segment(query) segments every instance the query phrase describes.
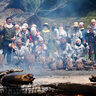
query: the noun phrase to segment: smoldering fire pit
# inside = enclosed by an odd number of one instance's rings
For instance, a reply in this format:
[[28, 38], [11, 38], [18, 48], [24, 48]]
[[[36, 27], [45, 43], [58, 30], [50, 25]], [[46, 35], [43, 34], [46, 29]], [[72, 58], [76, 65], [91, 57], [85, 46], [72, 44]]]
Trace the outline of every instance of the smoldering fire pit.
[[[13, 70], [8, 70], [0, 73], [1, 82], [0, 87], [0, 94], [3, 94], [5, 96], [27, 96], [25, 95], [30, 96], [96, 96], [96, 91], [95, 93], [96, 88], [96, 84], [95, 83], [91, 83], [89, 79], [91, 73], [94, 73], [95, 75], [95, 72], [90, 72], [86, 73], [86, 75], [83, 74], [83, 77], [82, 74], [83, 73], [85, 72], [67, 72], [67, 73], [63, 71], [62, 72], [61, 74], [59, 71], [59, 74], [56, 70], [56, 72], [50, 72], [48, 73], [49, 75], [48, 74], [47, 76], [47, 72], [45, 77], [44, 74], [42, 76], [38, 76], [34, 79], [33, 75], [32, 74], [28, 75], [30, 74], [16, 75], [9, 75], [11, 76], [7, 75], [7, 74], [15, 72], [20, 72], [23, 70], [19, 69], [11, 69]], [[94, 79], [93, 77], [92, 81]], [[70, 74], [72, 75], [69, 75]]]

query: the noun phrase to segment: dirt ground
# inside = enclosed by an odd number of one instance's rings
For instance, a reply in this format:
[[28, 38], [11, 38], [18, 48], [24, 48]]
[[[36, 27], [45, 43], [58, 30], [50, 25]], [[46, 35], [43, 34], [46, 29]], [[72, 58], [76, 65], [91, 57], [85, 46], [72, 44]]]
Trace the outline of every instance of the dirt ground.
[[61, 70], [58, 70], [54, 71], [44, 71], [46, 72], [42, 71], [44, 72], [41, 71], [39, 74], [35, 75], [35, 79], [36, 78], [34, 82], [34, 84], [44, 84], [59, 83], [67, 83], [65, 82], [76, 83], [83, 84], [90, 83], [89, 77], [91, 77], [91, 75], [96, 75], [96, 71], [67, 71]]

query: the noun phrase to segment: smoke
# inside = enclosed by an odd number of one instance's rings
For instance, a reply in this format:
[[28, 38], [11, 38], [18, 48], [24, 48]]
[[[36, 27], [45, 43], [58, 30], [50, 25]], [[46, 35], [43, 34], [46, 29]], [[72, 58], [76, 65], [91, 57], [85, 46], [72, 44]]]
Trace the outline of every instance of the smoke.
[[[80, 16], [86, 14], [88, 14], [86, 13], [90, 10], [89, 9], [88, 7], [92, 8], [90, 6], [89, 0], [78, 0], [80, 1], [76, 0], [55, 0], [57, 1], [53, 0], [55, 2], [51, 3], [46, 3], [48, 4], [44, 3], [43, 7], [45, 4], [45, 7], [44, 8], [48, 10], [43, 14], [44, 16], [44, 14], [49, 16], [50, 17], [73, 17], [76, 16], [74, 17]], [[48, 6], [50, 7], [47, 7]]]

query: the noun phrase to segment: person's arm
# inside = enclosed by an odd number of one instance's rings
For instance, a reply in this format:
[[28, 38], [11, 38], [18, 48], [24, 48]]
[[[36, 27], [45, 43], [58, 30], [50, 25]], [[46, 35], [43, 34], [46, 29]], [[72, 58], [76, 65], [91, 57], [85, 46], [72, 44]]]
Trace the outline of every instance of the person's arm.
[[3, 35], [5, 28], [2, 26], [0, 26], [0, 35]]

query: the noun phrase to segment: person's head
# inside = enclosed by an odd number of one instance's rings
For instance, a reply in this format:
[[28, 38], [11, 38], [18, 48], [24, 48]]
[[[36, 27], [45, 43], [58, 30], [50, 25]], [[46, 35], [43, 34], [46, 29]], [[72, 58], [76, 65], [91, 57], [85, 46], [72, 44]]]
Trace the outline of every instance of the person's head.
[[84, 28], [84, 23], [82, 22], [80, 22], [79, 25], [80, 28]]
[[48, 23], [44, 23], [43, 26], [44, 29], [50, 29], [50, 28]]
[[96, 23], [96, 20], [94, 19], [91, 20], [91, 24], [93, 27]]
[[61, 41], [60, 39], [61, 44], [66, 44], [66, 39], [65, 38], [61, 38]]
[[68, 31], [70, 28], [70, 26], [65, 26], [65, 30]]
[[6, 22], [8, 25], [12, 24], [12, 18], [8, 17], [7, 19], [6, 17]]
[[22, 32], [25, 33], [26, 33], [27, 29], [25, 26], [22, 26]]
[[23, 26], [25, 26], [27, 29], [29, 27], [27, 23], [24, 23]]
[[31, 28], [32, 27], [37, 28], [37, 25], [36, 24], [32, 24]]
[[55, 22], [53, 22], [53, 26], [56, 26], [58, 24]]
[[79, 39], [77, 39], [76, 42], [77, 45], [81, 45], [81, 40]]
[[78, 22], [74, 22], [73, 24], [73, 28], [74, 30], [78, 30], [79, 29], [79, 25]]
[[83, 43], [84, 44], [86, 44], [86, 40], [84, 38]]
[[15, 30], [18, 30], [16, 31], [20, 30], [20, 27], [17, 23], [15, 26]]
[[17, 45], [20, 49], [22, 45], [22, 42], [20, 38], [18, 41], [17, 39]]
[[43, 40], [40, 40], [39, 43], [41, 45], [45, 44], [44, 43]]

